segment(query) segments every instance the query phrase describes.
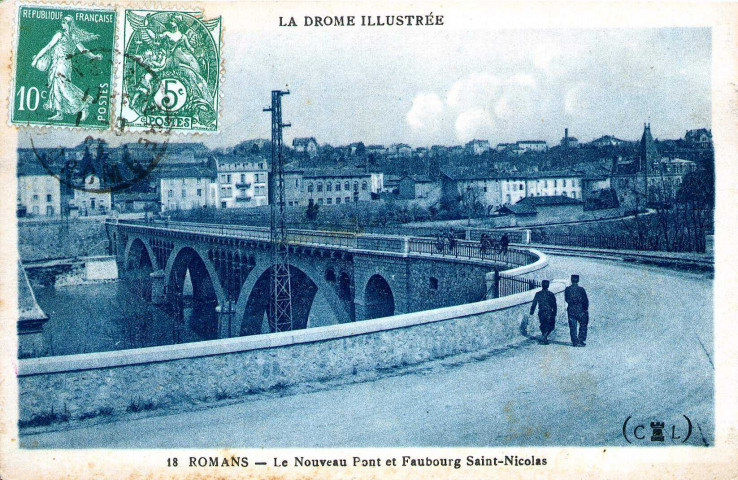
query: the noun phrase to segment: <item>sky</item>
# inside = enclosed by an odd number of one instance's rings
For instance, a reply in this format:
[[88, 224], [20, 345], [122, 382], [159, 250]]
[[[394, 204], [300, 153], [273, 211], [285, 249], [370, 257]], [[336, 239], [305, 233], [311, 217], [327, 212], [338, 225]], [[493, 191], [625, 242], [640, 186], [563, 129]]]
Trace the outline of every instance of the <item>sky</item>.
[[[224, 53], [225, 63], [220, 134], [197, 138], [210, 147], [228, 147], [250, 138], [269, 138], [270, 118], [261, 109], [269, 105], [271, 89], [288, 88], [292, 94], [283, 98], [283, 120], [292, 124], [283, 134], [288, 145], [293, 137], [314, 136], [320, 144], [341, 145], [356, 141], [372, 144], [408, 143], [414, 146], [462, 144], [472, 139], [487, 139], [493, 144], [535, 138], [557, 144], [568, 126], [570, 135], [586, 142], [608, 133], [624, 139], [639, 139], [644, 122], [650, 122], [656, 138], [681, 138], [687, 129], [711, 127], [711, 36], [709, 28], [451, 31], [435, 30], [378, 30], [354, 28], [310, 30], [308, 36], [286, 28], [273, 32], [226, 32]], [[68, 130], [40, 134], [39, 129], [31, 129], [36, 144], [43, 146], [75, 144], [85, 135], [71, 136]], [[138, 135], [101, 135], [113, 144], [138, 140]], [[20, 133], [20, 145], [28, 145], [28, 132]]]

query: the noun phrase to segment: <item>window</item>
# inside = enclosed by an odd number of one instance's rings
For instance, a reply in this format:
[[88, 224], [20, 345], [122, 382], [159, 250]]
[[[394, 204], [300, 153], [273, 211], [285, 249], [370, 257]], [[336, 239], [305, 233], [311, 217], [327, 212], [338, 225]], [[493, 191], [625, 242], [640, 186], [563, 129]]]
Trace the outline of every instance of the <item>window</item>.
[[341, 200], [343, 200], [339, 197], [336, 197], [336, 199], [335, 203], [337, 204], [341, 204]]
[[488, 187], [486, 186], [484, 186], [483, 191], [486, 193], [488, 191]]
[[344, 203], [350, 203], [350, 197], [346, 196], [348, 197], [345, 197], [344, 201], [346, 202]]
[[326, 202], [329, 206], [330, 205], [332, 204], [332, 200], [334, 200], [330, 197], [329, 196], [326, 200]]
[[313, 191], [313, 184], [311, 183], [309, 183], [307, 187], [307, 191], [310, 193], [314, 192]]
[[341, 191], [341, 183], [339, 182], [337, 182], [335, 186], [335, 191]]
[[435, 277], [430, 277], [429, 280], [429, 286], [431, 290], [438, 290], [439, 282], [437, 278]]
[[242, 184], [246, 182], [245, 178], [245, 174], [241, 173], [243, 174], [240, 174], [240, 180]]
[[563, 179], [563, 187], [566, 187], [567, 185], [567, 180], [565, 179]]
[[221, 182], [224, 183], [226, 182], [226, 176], [227, 175], [223, 174], [221, 176]]
[[224, 201], [222, 201], [221, 204], [221, 208], [226, 208], [227, 206], [226, 202]]
[[172, 198], [173, 196], [173, 190], [169, 189], [171, 190], [168, 190], [168, 198]]
[[298, 188], [299, 186], [299, 179], [295, 179], [295, 188]]
[[186, 196], [186, 189], [182, 189], [181, 192], [182, 199], [183, 198], [187, 197]]
[[51, 194], [47, 194], [46, 196], [46, 200], [47, 202], [51, 202], [52, 200], [52, 196]]
[[558, 181], [556, 178], [554, 181], [554, 188], [557, 188], [558, 186]]
[[317, 183], [317, 192], [322, 192], [323, 190], [323, 184], [321, 183]]
[[202, 196], [202, 189], [197, 189], [197, 196], [200, 197]]
[[326, 184], [326, 191], [328, 192], [332, 191], [332, 182], [331, 184], [330, 182]]
[[368, 188], [368, 183], [365, 181], [363, 181], [362, 184], [362, 191], [366, 191]]
[[354, 192], [358, 192], [359, 190], [359, 186], [358, 181], [355, 181], [353, 186], [354, 188]]
[[344, 190], [349, 191], [350, 191], [350, 184], [347, 180], [344, 184]]
[[33, 200], [36, 201], [40, 198], [39, 197], [38, 194], [34, 194], [32, 197]]
[[323, 203], [323, 198], [319, 198], [318, 200], [318, 204], [321, 205], [323, 205], [324, 201]]
[[201, 177], [197, 177], [197, 183], [201, 183]]

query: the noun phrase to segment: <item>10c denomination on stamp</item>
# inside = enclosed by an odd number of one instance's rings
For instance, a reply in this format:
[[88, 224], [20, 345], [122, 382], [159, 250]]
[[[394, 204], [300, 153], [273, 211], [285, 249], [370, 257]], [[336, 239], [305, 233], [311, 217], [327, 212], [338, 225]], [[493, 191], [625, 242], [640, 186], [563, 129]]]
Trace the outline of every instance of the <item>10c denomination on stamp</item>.
[[221, 17], [205, 21], [200, 14], [175, 11], [125, 10], [124, 53], [119, 127], [124, 130], [163, 128], [193, 132], [213, 132], [218, 130], [220, 74], [220, 51]]
[[18, 33], [15, 63], [15, 79], [12, 93], [11, 123], [21, 125], [63, 126], [102, 129], [110, 128], [111, 98], [116, 15], [114, 10], [71, 7], [65, 6], [39, 6], [21, 5], [18, 10]]

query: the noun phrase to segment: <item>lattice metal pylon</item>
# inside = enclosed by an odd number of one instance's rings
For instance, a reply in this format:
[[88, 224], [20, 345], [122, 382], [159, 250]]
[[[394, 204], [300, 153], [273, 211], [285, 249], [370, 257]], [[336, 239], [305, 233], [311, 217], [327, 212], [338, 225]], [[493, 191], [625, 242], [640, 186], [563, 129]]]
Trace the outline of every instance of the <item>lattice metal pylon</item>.
[[270, 237], [272, 253], [272, 269], [270, 279], [270, 306], [273, 325], [276, 332], [293, 330], [292, 306], [291, 282], [285, 208], [284, 161], [282, 149], [283, 137], [282, 128], [292, 126], [288, 123], [282, 123], [281, 97], [289, 94], [289, 91], [272, 90], [271, 95], [271, 107], [263, 110], [271, 113], [271, 171], [268, 184], [268, 195], [270, 207]]

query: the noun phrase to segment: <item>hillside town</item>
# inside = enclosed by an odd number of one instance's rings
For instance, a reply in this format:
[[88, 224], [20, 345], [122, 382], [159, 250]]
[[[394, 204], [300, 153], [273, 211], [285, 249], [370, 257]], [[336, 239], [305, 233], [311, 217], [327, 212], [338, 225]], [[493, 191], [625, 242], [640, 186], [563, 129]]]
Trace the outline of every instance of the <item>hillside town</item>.
[[[712, 171], [712, 131], [703, 128], [687, 131], [682, 139], [656, 139], [649, 124], [644, 124], [638, 140], [624, 140], [608, 134], [584, 143], [566, 130], [557, 146], [538, 139], [494, 144], [489, 140], [475, 139], [463, 145], [416, 147], [401, 143], [384, 146], [358, 142], [343, 146], [320, 144], [316, 138], [295, 138], [285, 152], [288, 163], [285, 168], [286, 207], [330, 206], [371, 202], [410, 206], [453, 218], [508, 215], [521, 216], [535, 215], [537, 205], [575, 205], [585, 210], [619, 208], [630, 212], [674, 200], [686, 176], [699, 170]], [[258, 207], [268, 205], [271, 147], [269, 140], [247, 140], [231, 148], [209, 149], [202, 143], [169, 143], [161, 157], [156, 159], [146, 144], [130, 143], [112, 147], [103, 141], [89, 139], [78, 146], [65, 149], [18, 149], [18, 216], [52, 218], [79, 217], [136, 212], [158, 214], [205, 209], [225, 210]], [[136, 180], [119, 188], [120, 178]]]

